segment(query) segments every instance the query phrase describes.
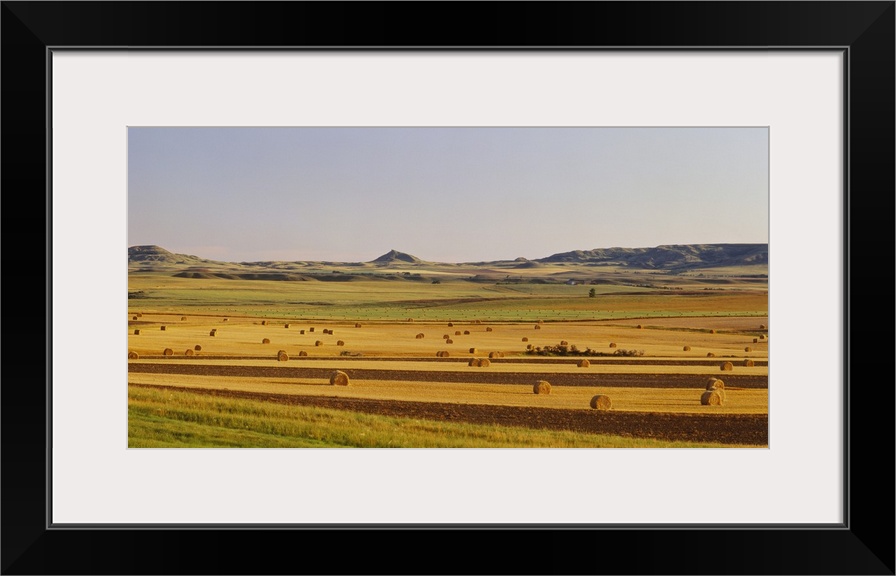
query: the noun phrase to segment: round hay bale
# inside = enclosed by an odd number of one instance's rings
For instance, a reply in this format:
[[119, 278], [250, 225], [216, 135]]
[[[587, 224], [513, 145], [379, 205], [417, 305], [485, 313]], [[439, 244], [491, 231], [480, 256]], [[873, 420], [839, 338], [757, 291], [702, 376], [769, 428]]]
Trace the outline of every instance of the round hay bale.
[[318, 347], [323, 345], [323, 342], [319, 340], [315, 341], [315, 346], [317, 346]]
[[760, 330], [765, 330], [767, 328], [766, 325], [762, 324], [760, 324], [759, 327]]
[[745, 353], [746, 352], [752, 352], [752, 348], [748, 346], [744, 348]]
[[355, 328], [360, 328], [363, 326], [359, 323], [356, 323], [355, 326]]
[[453, 327], [454, 326], [453, 322], [448, 322], [447, 326], [449, 327]]
[[338, 340], [336, 344], [338, 346], [343, 346], [345, 345], [344, 341], [340, 340]]
[[522, 337], [522, 342], [528, 342], [529, 339], [526, 337]]
[[690, 351], [691, 349], [691, 347], [686, 345], [683, 347], [683, 351]]
[[422, 339], [424, 338], [424, 334], [423, 333], [419, 333], [414, 337], [417, 339]]
[[331, 385], [345, 386], [349, 386], [349, 378], [347, 374], [343, 371], [335, 370], [331, 375], [329, 380]]
[[707, 390], [702, 393], [701, 398], [701, 405], [705, 405], [718, 406], [723, 404], [723, 399], [721, 394], [719, 390]]
[[764, 340], [766, 338], [765, 335], [760, 335], [759, 338], [760, 340]]
[[185, 350], [185, 356], [193, 356], [194, 354], [194, 350], [189, 348]]
[[438, 356], [443, 357], [449, 357], [449, 352], [447, 351], [441, 351], [437, 353]]
[[414, 322], [414, 319], [409, 317], [408, 319], [407, 317], [407, 322]]
[[484, 358], [479, 360], [479, 364], [477, 364], [481, 367], [489, 367], [490, 365], [490, 360], [486, 358]]
[[444, 334], [442, 337], [442, 338], [447, 340], [448, 338], [449, 340], [450, 336], [449, 334]]
[[491, 332], [494, 330], [490, 327], [486, 327], [486, 332]]
[[472, 347], [470, 348], [469, 349], [469, 353], [473, 354], [477, 353], [477, 349], [473, 347]]
[[748, 367], [752, 367], [756, 364], [755, 363], [752, 359], [744, 359], [743, 364], [743, 366]]
[[284, 328], [288, 329], [289, 327], [290, 329], [290, 325], [291, 324], [288, 323], [284, 324]]
[[216, 330], [212, 329], [209, 333], [210, 336], [215, 337], [216, 335]]
[[479, 319], [475, 320], [474, 319], [474, 324], [479, 325], [481, 324], [481, 320], [477, 320]]
[[162, 325], [161, 327], [160, 325], [160, 330], [162, 331], [166, 331], [166, 326]]
[[568, 346], [568, 341], [562, 340], [560, 342], [561, 347], [562, 346]]
[[720, 365], [720, 370], [723, 371], [732, 371], [733, 369], [733, 364], [730, 362], [726, 361]]
[[461, 335], [461, 331], [457, 330], [459, 331], [455, 331], [454, 335], [459, 335], [457, 336]]
[[139, 357], [138, 353], [137, 353], [134, 351], [129, 351], [128, 356], [129, 359], [138, 359]]
[[268, 338], [263, 338], [262, 341], [263, 344], [268, 344], [270, 343], [270, 339]]
[[473, 367], [477, 367], [481, 365], [479, 359], [475, 358], [471, 358], [468, 362], [468, 366]]
[[267, 324], [267, 321], [266, 320], [262, 320], [261, 322], [261, 326], [262, 324], [263, 326]]
[[533, 349], [533, 345], [532, 344], [528, 344], [526, 348], [528, 349], [526, 350], [531, 350]]
[[134, 335], [140, 335], [140, 329], [135, 329], [134, 331]]
[[617, 344], [615, 342], [611, 342], [609, 345], [610, 348], [616, 348], [617, 346]]
[[583, 368], [591, 367], [590, 366], [590, 361], [587, 359], [582, 359], [578, 361], [578, 367]]
[[534, 329], [538, 330], [542, 328], [541, 327], [540, 325], [536, 325], [535, 324]]
[[446, 340], [446, 344], [453, 344], [453, 340], [449, 338], [449, 339]]
[[226, 318], [225, 318], [221, 321], [226, 322], [230, 319]]
[[303, 350], [298, 352], [298, 356], [302, 357], [304, 356], [308, 356], [308, 353], [305, 351]]
[[186, 316], [182, 316], [181, 319], [181, 321], [186, 321], [187, 319], [187, 317]]
[[194, 346], [194, 350], [197, 351], [201, 351], [202, 349], [201, 345], [198, 345], [198, 344]]
[[607, 395], [599, 394], [592, 397], [590, 401], [590, 405], [592, 409], [603, 410], [607, 410], [611, 409], [612, 405], [611, 399]]
[[170, 348], [165, 348], [162, 355], [169, 356], [173, 355], [173, 350]]
[[538, 320], [538, 324], [544, 324], [544, 321], [542, 320]]
[[707, 382], [705, 390], [724, 389], [725, 385], [723, 380], [714, 377], [710, 377]]
[[136, 315], [138, 318], [143, 316], [143, 313], [138, 312]]
[[132, 317], [132, 320], [136, 320], [138, 319], [138, 315], [137, 317], [136, 315]]
[[279, 350], [277, 354], [277, 360], [282, 362], [284, 361], [288, 361], [289, 357], [287, 353], [283, 350]]
[[752, 341], [754, 343], [758, 343], [758, 338], [753, 338]]
[[637, 329], [643, 329], [643, 326], [640, 324], [638, 324], [637, 327]]
[[533, 388], [533, 392], [536, 394], [550, 394], [551, 390], [551, 386], [549, 382], [542, 380], [536, 382]]
[[710, 357], [715, 357], [715, 354], [711, 352], [708, 352], [706, 356], [712, 358]]
[[462, 333], [465, 335], [470, 335], [470, 331], [468, 330], [466, 330]]
[[488, 356], [490, 358], [498, 358], [503, 356], [498, 352], [490, 352]]
[[715, 329], [711, 329], [709, 333], [711, 334], [715, 334], [716, 333]]

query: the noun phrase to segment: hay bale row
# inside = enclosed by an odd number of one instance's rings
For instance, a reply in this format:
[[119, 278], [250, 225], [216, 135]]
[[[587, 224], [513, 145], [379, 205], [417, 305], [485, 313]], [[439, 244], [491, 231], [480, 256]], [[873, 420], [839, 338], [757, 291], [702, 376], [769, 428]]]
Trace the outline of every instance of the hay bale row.
[[279, 350], [277, 354], [277, 360], [282, 362], [284, 361], [288, 361], [289, 357], [285, 350]]
[[437, 357], [449, 357], [449, 352], [447, 351], [438, 351], [436, 354]]
[[582, 359], [578, 361], [578, 367], [583, 368], [590, 367], [590, 361], [587, 359]]
[[342, 371], [336, 370], [331, 374], [329, 382], [330, 382], [330, 385], [348, 386], [350, 382], [347, 374]]
[[720, 365], [720, 370], [723, 371], [732, 371], [733, 369], [733, 364], [730, 362], [726, 361]]
[[423, 333], [419, 333], [414, 337], [417, 339], [422, 339], [424, 338], [424, 334]]
[[475, 367], [490, 367], [490, 360], [483, 358], [473, 358], [468, 361], [468, 366]]
[[128, 359], [138, 359], [139, 357], [138, 353], [134, 351], [129, 351], [128, 355]]
[[551, 390], [551, 386], [549, 382], [542, 380], [537, 381], [533, 387], [533, 392], [536, 394], [550, 394]]
[[590, 405], [592, 409], [603, 410], [607, 410], [611, 409], [612, 405], [611, 399], [607, 395], [599, 394], [592, 397], [590, 401]]

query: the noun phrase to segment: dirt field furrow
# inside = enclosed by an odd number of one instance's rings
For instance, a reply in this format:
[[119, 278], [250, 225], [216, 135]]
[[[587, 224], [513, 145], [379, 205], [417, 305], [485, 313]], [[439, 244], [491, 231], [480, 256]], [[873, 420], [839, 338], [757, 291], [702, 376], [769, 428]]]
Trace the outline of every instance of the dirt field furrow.
[[[594, 386], [596, 381], [605, 386], [659, 388], [693, 388], [703, 385], [705, 377], [683, 374], [568, 374], [548, 372], [532, 372], [518, 373], [426, 371], [403, 370], [345, 369], [352, 380], [378, 380], [499, 384], [525, 384], [546, 379], [553, 386]], [[129, 373], [178, 374], [188, 375], [281, 378], [313, 378], [328, 379], [334, 369], [303, 367], [258, 366], [230, 366], [195, 364], [160, 363], [129, 363], [128, 368]], [[768, 388], [768, 376], [737, 375], [726, 373], [724, 379], [727, 385], [742, 388]]]

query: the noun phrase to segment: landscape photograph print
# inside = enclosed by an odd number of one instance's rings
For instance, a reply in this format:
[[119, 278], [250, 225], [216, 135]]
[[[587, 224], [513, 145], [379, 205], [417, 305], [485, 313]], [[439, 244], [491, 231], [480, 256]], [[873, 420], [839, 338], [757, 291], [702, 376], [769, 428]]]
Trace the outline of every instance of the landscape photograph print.
[[767, 127], [138, 127], [127, 131], [127, 398], [128, 448], [683, 448], [767, 449], [769, 445], [769, 136]]

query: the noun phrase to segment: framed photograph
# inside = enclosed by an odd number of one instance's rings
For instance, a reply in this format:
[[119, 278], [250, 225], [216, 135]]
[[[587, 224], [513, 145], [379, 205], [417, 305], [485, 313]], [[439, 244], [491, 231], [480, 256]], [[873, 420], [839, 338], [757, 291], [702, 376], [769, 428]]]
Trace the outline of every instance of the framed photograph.
[[[35, 207], [6, 211], [25, 221], [30, 249], [6, 260], [27, 283], [6, 282], [15, 310], [46, 311], [45, 322], [17, 318], [17, 340], [46, 343], [46, 385], [5, 386], [3, 572], [8, 573], [281, 573], [296, 537], [315, 549], [334, 538], [358, 539], [357, 554], [335, 566], [313, 551], [299, 573], [425, 572], [410, 559], [369, 563], [390, 540], [442, 557], [449, 542], [484, 560], [473, 568], [463, 557], [440, 560], [437, 572], [604, 573], [894, 573], [893, 531], [877, 528], [882, 514], [892, 523], [893, 471], [874, 454], [893, 454], [892, 386], [867, 401], [853, 385], [867, 361], [851, 362], [853, 320], [879, 315], [880, 286], [893, 286], [888, 266], [869, 268], [852, 255], [889, 250], [893, 211], [894, 3], [650, 3], [486, 4], [456, 4], [424, 41], [391, 25], [393, 16], [431, 16], [433, 4], [225, 3], [3, 3], [4, 184]], [[461, 369], [500, 373], [510, 344], [499, 331], [565, 329], [536, 346], [511, 350], [521, 358], [567, 362], [574, 343], [576, 364], [551, 372], [569, 380], [621, 355], [596, 350], [577, 314], [611, 290], [593, 280], [607, 248], [682, 245], [711, 244], [753, 246], [757, 220], [765, 239], [765, 274], [751, 274], [764, 251], [725, 261], [727, 269], [663, 276], [663, 290], [713, 293], [712, 282], [733, 283], [745, 300], [764, 281], [766, 309], [742, 299], [734, 316], [757, 321], [755, 342], [740, 343], [742, 326], [688, 326], [695, 338], [727, 337], [716, 353], [739, 358], [727, 391], [705, 389], [710, 397], [739, 399], [740, 419], [764, 418], [766, 436], [748, 442], [689, 429], [698, 445], [587, 445], [454, 443], [435, 450], [424, 439], [387, 449], [380, 439], [360, 450], [292, 444], [276, 450], [260, 439], [280, 416], [266, 411], [248, 449], [217, 449], [207, 428], [162, 428], [172, 391], [152, 378], [156, 366], [205, 366], [216, 374], [188, 375], [190, 386], [218, 391], [185, 399], [198, 414], [208, 400], [279, 394], [278, 371], [307, 359], [304, 387], [316, 386], [327, 368], [313, 363], [315, 341], [343, 352], [340, 366], [421, 361], [414, 374], [447, 364], [432, 340], [479, 338], [465, 353], [494, 363]], [[350, 288], [338, 304], [298, 291], [292, 309], [315, 308], [320, 339], [263, 302], [239, 317], [218, 281], [250, 282], [274, 274]], [[583, 290], [577, 305], [481, 318], [483, 288], [540, 296]], [[619, 322], [661, 357], [682, 356], [674, 310]], [[235, 550], [260, 539], [271, 546], [270, 563], [236, 552], [212, 559], [184, 543], [186, 537]], [[253, 345], [249, 360], [270, 373], [268, 389], [226, 371], [245, 340]], [[533, 537], [546, 546], [544, 557], [514, 559], [494, 546], [503, 537]], [[133, 303], [147, 294], [176, 294], [177, 304], [141, 314]], [[177, 359], [156, 348], [178, 331], [208, 335], [196, 348], [176, 339]], [[438, 290], [442, 308], [395, 306], [390, 289], [417, 301]], [[534, 395], [567, 409], [565, 394], [540, 395], [535, 385], [509, 419], [520, 418]], [[647, 276], [619, 278], [630, 289], [659, 290]], [[369, 321], [381, 329], [371, 340], [323, 332], [363, 331]], [[758, 408], [746, 400], [752, 378], [765, 382]], [[75, 554], [90, 542], [107, 542], [108, 555]], [[634, 546], [652, 553], [615, 559], [609, 550]], [[337, 385], [327, 396], [378, 401]], [[476, 16], [463, 42], [448, 30]], [[620, 389], [616, 401], [634, 407], [645, 400]], [[575, 230], [591, 227], [599, 244], [585, 245]], [[273, 341], [297, 327], [307, 340]], [[666, 368], [663, 379], [701, 371]], [[175, 551], [147, 559], [140, 547]], [[441, 439], [458, 437], [445, 416]], [[458, 414], [478, 402], [471, 396], [457, 405]], [[423, 253], [396, 243], [412, 237]], [[376, 383], [353, 368], [340, 373]], [[637, 20], [635, 31], [608, 25]], [[210, 358], [209, 338], [225, 359]], [[807, 558], [807, 548], [836, 552]]]

